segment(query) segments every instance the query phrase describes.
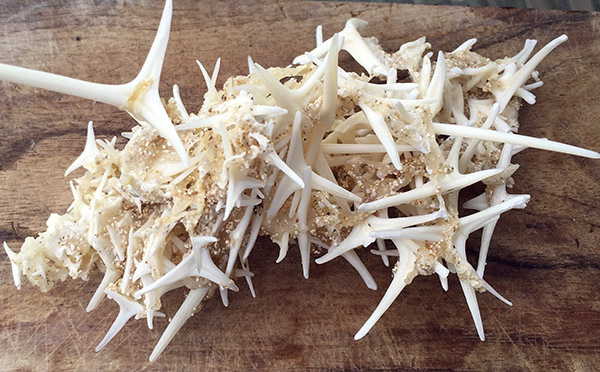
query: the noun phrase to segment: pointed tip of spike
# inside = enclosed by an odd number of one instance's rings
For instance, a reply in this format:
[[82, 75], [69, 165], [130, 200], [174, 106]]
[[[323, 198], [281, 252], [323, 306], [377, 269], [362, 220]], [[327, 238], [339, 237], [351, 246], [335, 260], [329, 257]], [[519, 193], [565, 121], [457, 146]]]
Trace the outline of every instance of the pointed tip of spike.
[[367, 323], [365, 323], [354, 336], [354, 340], [358, 340], [363, 339], [370, 330], [372, 326], [373, 325], [367, 325]]
[[221, 300], [224, 307], [228, 307], [229, 303], [228, 295], [228, 291], [227, 288], [222, 287], [220, 288], [219, 288]]
[[4, 240], [3, 245], [4, 249], [10, 261], [11, 265], [12, 274], [14, 283], [17, 290], [21, 290], [21, 272], [19, 266], [14, 262], [14, 258], [16, 255], [9, 247], [7, 243]]
[[66, 170], [64, 175], [65, 177], [78, 168], [82, 166], [95, 157], [99, 152], [95, 140], [95, 136], [93, 128], [93, 122], [89, 120], [87, 128], [87, 134], [85, 146], [83, 151], [80, 155]]

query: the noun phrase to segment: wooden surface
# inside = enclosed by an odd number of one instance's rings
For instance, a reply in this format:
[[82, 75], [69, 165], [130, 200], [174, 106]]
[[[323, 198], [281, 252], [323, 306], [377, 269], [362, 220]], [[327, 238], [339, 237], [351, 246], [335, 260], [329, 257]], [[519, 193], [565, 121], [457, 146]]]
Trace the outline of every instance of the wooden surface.
[[[310, 280], [303, 280], [296, 250], [281, 264], [274, 264], [278, 249], [264, 240], [251, 258], [258, 298], [252, 299], [244, 284], [227, 309], [214, 297], [185, 326], [158, 361], [151, 365], [146, 360], [168, 321], [159, 320], [154, 331], [147, 330], [144, 321], [131, 322], [100, 354], [93, 351], [116, 316], [118, 306], [107, 300], [94, 312], [87, 314], [84, 309], [101, 277], [97, 274], [88, 282], [66, 282], [44, 295], [26, 283], [20, 293], [14, 288], [6, 255], [0, 252], [0, 370], [236, 370], [414, 370], [505, 371], [538, 370], [585, 371], [600, 370], [600, 211], [600, 162], [530, 149], [514, 158], [521, 166], [515, 177], [515, 191], [532, 193], [530, 205], [523, 211], [512, 211], [502, 218], [492, 243], [485, 279], [515, 304], [509, 308], [488, 294], [478, 295], [488, 341], [480, 343], [456, 278], [451, 279], [448, 293], [443, 292], [436, 277], [418, 277], [364, 339], [354, 342], [353, 336], [377, 304], [391, 279], [390, 270], [365, 250], [360, 253], [381, 289], [370, 292], [350, 266], [339, 259], [323, 266], [312, 265]], [[322, 23], [326, 37], [341, 29], [348, 18], [356, 15], [370, 22], [369, 32], [378, 38], [386, 50], [395, 50], [402, 43], [426, 34], [435, 49], [451, 50], [470, 37], [479, 38], [474, 50], [494, 58], [517, 53], [527, 37], [545, 43], [565, 32], [571, 39], [548, 57], [538, 69], [546, 85], [537, 91], [538, 104], [522, 108], [520, 132], [600, 150], [600, 68], [599, 17], [591, 13], [476, 8], [318, 3], [314, 2], [254, 4], [249, 1], [210, 3], [176, 0], [171, 37], [160, 90], [168, 98], [171, 84], [178, 83], [189, 110], [198, 110], [205, 89], [194, 59], [211, 66], [219, 55], [222, 59], [220, 84], [226, 76], [246, 73], [246, 55], [265, 66], [287, 65], [294, 56], [314, 46], [314, 28]], [[0, 238], [17, 250], [24, 238], [43, 230], [49, 213], [64, 211], [72, 199], [63, 172], [84, 147], [86, 122], [93, 119], [100, 139], [119, 134], [134, 125], [132, 119], [108, 106], [58, 94], [2, 83], [0, 87]], [[153, 39], [163, 4], [159, 1], [100, 0], [92, 2], [4, 0], [0, 5], [0, 61], [100, 82], [127, 82], [138, 70]], [[181, 293], [171, 293], [165, 302], [166, 314], [173, 315], [181, 300]], [[470, 254], [475, 257], [478, 246], [470, 239]]]

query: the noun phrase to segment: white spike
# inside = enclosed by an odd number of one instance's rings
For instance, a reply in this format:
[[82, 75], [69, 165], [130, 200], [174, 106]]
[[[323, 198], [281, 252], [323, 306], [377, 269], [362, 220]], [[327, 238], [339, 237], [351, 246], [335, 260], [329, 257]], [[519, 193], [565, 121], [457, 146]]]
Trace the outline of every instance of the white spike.
[[238, 258], [238, 254], [247, 229], [250, 223], [254, 207], [250, 206], [246, 208], [243, 216], [234, 230], [230, 233], [229, 242], [229, 246], [228, 259], [225, 274], [230, 278], [233, 271], [235, 263]]
[[181, 115], [183, 121], [187, 120], [189, 117], [189, 115], [181, 99], [179, 86], [176, 83], [173, 87], [173, 97], [175, 101], [176, 106], [178, 110]]
[[80, 155], [68, 168], [65, 173], [65, 177], [66, 176], [76, 169], [82, 166], [88, 162], [94, 159], [99, 153], [95, 140], [93, 128], [93, 122], [89, 121], [88, 123], [86, 144], [85, 145], [84, 150]]
[[366, 247], [376, 240], [370, 235], [371, 229], [366, 222], [354, 226], [346, 238], [336, 246], [330, 248], [326, 254], [314, 260], [318, 264], [323, 264], [361, 245]]
[[203, 277], [223, 287], [236, 291], [239, 291], [234, 282], [228, 277], [215, 265], [210, 256], [210, 251], [206, 248], [201, 248], [200, 252], [202, 259], [202, 269], [198, 270], [193, 254], [185, 257], [179, 264], [153, 283], [137, 291], [134, 295], [135, 298], [139, 298], [143, 295], [149, 292], [162, 287], [166, 287], [186, 278], [197, 276]]
[[479, 253], [477, 269], [476, 270], [478, 275], [482, 278], [484, 274], [486, 263], [487, 255], [491, 241], [491, 239], [499, 217], [497, 217], [483, 227]]
[[311, 184], [313, 189], [324, 191], [344, 199], [349, 200], [360, 203], [362, 200], [360, 197], [345, 189], [333, 182], [313, 172], [312, 173]]
[[257, 72], [256, 71], [255, 65], [250, 55], [249, 57], [248, 55], [247, 59], [249, 71], [250, 76], [251, 75]]
[[443, 289], [443, 290], [447, 292], [449, 287], [448, 286], [448, 278], [446, 277], [439, 276], [440, 283]]
[[[465, 173], [468, 165], [471, 161], [476, 148], [480, 142], [475, 140], [472, 140], [468, 142], [467, 148], [464, 151], [460, 159], [459, 166], [460, 172]], [[481, 129], [489, 129], [494, 123], [499, 113], [499, 105], [496, 103], [494, 103], [487, 118]]]
[[533, 51], [536, 44], [537, 44], [537, 40], [529, 39], [528, 38], [525, 42], [524, 47], [519, 53], [512, 58], [513, 59], [518, 61], [521, 65], [525, 64], [525, 63]]
[[151, 269], [147, 263], [145, 262], [140, 262], [136, 260], [135, 261], [136, 265], [136, 269], [134, 273], [132, 278], [134, 282], [145, 276], [149, 274], [151, 274]]
[[288, 251], [289, 245], [289, 232], [284, 232], [282, 235], [281, 240], [277, 241], [275, 241], [279, 246], [280, 249], [278, 257], [276, 260], [276, 263], [280, 263], [286, 256]]
[[478, 210], [482, 210], [488, 207], [487, 194], [483, 193], [474, 198], [469, 200], [463, 204], [463, 208], [467, 209]]
[[506, 106], [518, 88], [522, 86], [530, 77], [532, 73], [540, 62], [554, 49], [568, 39], [566, 35], [561, 35], [546, 45], [538, 52], [521, 68], [514, 74], [507, 77], [503, 75], [499, 80], [504, 84], [505, 88], [501, 91], [494, 91], [492, 92], [496, 98], [496, 100], [500, 107], [500, 112], [503, 112]]
[[227, 116], [224, 114], [220, 114], [200, 119], [196, 117], [189, 118], [181, 124], [174, 126], [177, 131], [197, 129], [200, 128], [213, 128], [216, 122], [217, 124]]
[[413, 201], [431, 196], [437, 193], [446, 193], [469, 186], [475, 183], [496, 175], [503, 171], [501, 169], [490, 169], [463, 175], [454, 173], [445, 176], [442, 182], [438, 185], [431, 181], [424, 185], [406, 192], [376, 200], [372, 202], [362, 204], [357, 208], [362, 212], [368, 212], [375, 211], [380, 209], [409, 203]]
[[228, 293], [227, 289], [223, 287], [219, 287], [219, 292], [222, 303], [224, 307], [228, 307], [229, 304]]
[[319, 47], [320, 47], [323, 42], [322, 25], [318, 25], [316, 28], [316, 46]]
[[371, 248], [370, 253], [381, 256], [392, 257], [398, 257], [398, 253], [397, 250], [376, 250], [372, 249]]
[[372, 109], [364, 103], [359, 101], [358, 104], [366, 116], [368, 121], [379, 140], [385, 149], [394, 167], [399, 170], [402, 169], [398, 151], [393, 137], [382, 115]]
[[108, 286], [113, 283], [118, 279], [120, 275], [115, 268], [112, 262], [111, 258], [108, 257], [104, 247], [100, 244], [103, 244], [95, 238], [93, 245], [103, 262], [105, 266], [105, 273], [103, 278], [87, 306], [85, 311], [89, 312], [95, 309], [99, 304], [105, 295], [105, 291]]
[[490, 284], [485, 281], [483, 281], [484, 286], [486, 290], [492, 294], [497, 298], [509, 306], [513, 306], [512, 302], [511, 302], [498, 293]]
[[217, 93], [216, 88], [212, 80], [207, 71], [203, 65], [199, 60], [195, 60], [200, 69], [209, 93], [214, 96]]
[[439, 51], [435, 70], [428, 87], [424, 97], [426, 99], [431, 99], [436, 100], [436, 103], [430, 106], [431, 112], [431, 117], [435, 117], [440, 110], [442, 106], [443, 100], [444, 86], [446, 82], [446, 64], [445, 60], [444, 55], [441, 51]]
[[525, 207], [530, 198], [530, 195], [514, 195], [516, 196], [506, 201], [488, 208], [476, 213], [460, 218], [460, 227], [456, 234], [468, 234], [482, 227], [500, 215], [500, 214], [512, 209], [521, 209]]
[[192, 254], [193, 254], [197, 269], [199, 272], [202, 268], [202, 260], [203, 258], [201, 253], [201, 249], [207, 244], [217, 242], [217, 238], [210, 236], [190, 236], [190, 240], [192, 245]]
[[[397, 82], [397, 72], [396, 68], [392, 67], [389, 71], [387, 76], [386, 85], [388, 87], [395, 85]], [[414, 88], [418, 87], [418, 84], [414, 84], [413, 87]]]
[[113, 291], [107, 289], [105, 292], [108, 297], [116, 301], [119, 306], [119, 313], [105, 336], [95, 349], [96, 352], [100, 351], [123, 327], [130, 318], [142, 312], [145, 309], [139, 303]]
[[[301, 124], [302, 118], [300, 112], [296, 111], [292, 129], [292, 135], [289, 150], [287, 156], [287, 164], [297, 175], [304, 171], [306, 164], [304, 157], [302, 142]], [[299, 185], [295, 185], [291, 178], [283, 178], [278, 184], [277, 188], [267, 211], [267, 220], [270, 220], [279, 210], [291, 194], [300, 189]]]
[[308, 279], [309, 275], [310, 259], [310, 251], [311, 243], [309, 237], [308, 224], [307, 222], [308, 210], [310, 206], [312, 181], [311, 178], [312, 171], [310, 166], [307, 166], [303, 173], [303, 179], [305, 186], [303, 189], [298, 207], [297, 216], [299, 227], [298, 242], [301, 258], [304, 278]]
[[[322, 91], [323, 102], [319, 111], [320, 123], [319, 130], [315, 130], [317, 137], [313, 147], [317, 149], [323, 137], [324, 131], [329, 129], [333, 124], [339, 104], [338, 95], [338, 56], [340, 48], [339, 41], [339, 35], [335, 34], [332, 39], [332, 43], [325, 62], [325, 68]], [[311, 165], [314, 157], [313, 150], [309, 148], [307, 156]]]
[[523, 89], [530, 91], [538, 88], [542, 86], [543, 86], [543, 81], [539, 81], [529, 84], [523, 86]]
[[459, 52], [466, 51], [470, 51], [472, 47], [477, 41], [476, 37], [471, 39], [468, 39], [468, 40], [464, 42], [458, 47], [453, 51], [449, 54], [455, 54]]
[[356, 270], [359, 274], [365, 283], [368, 288], [373, 290], [377, 290], [377, 285], [374, 279], [371, 275], [368, 270], [358, 256], [355, 251], [348, 251], [342, 255]]
[[241, 277], [241, 276], [245, 277], [253, 298], [256, 298], [256, 293], [253, 285], [252, 278], [255, 275], [250, 271], [249, 262], [245, 261], [241, 263], [242, 267], [242, 269], [237, 269], [236, 272], [236, 277]]
[[122, 247], [120, 240], [120, 236], [117, 230], [111, 226], [109, 225], [105, 227], [108, 231], [110, 240], [113, 246], [113, 250], [116, 254], [118, 259], [122, 262], [125, 258], [125, 248]]
[[426, 54], [423, 59], [421, 71], [419, 75], [419, 96], [424, 98], [428, 89], [430, 83], [431, 73], [431, 63], [430, 59]]
[[515, 91], [514, 95], [521, 98], [526, 102], [531, 105], [535, 104], [536, 100], [536, 96], [532, 93], [525, 89], [520, 87]]
[[298, 245], [301, 257], [301, 260], [303, 275], [305, 279], [309, 279], [310, 259], [310, 251], [311, 243], [309, 237], [308, 232], [301, 232], [298, 236]]
[[6, 242], [2, 242], [6, 253], [11, 263], [11, 267], [13, 279], [16, 288], [19, 290], [21, 289], [21, 278], [20, 280], [21, 273], [20, 269], [16, 262], [16, 254], [9, 247]]
[[444, 230], [444, 226], [425, 226], [409, 228], [406, 227], [432, 221], [446, 213], [443, 209], [426, 215], [388, 219], [371, 216], [363, 223], [355, 225], [348, 236], [338, 245], [330, 249], [327, 253], [316, 260], [316, 264], [321, 264], [329, 261], [357, 247], [362, 246], [366, 247], [372, 243], [378, 238], [382, 239], [396, 238], [438, 241], [442, 239], [442, 234]]
[[256, 74], [275, 100], [277, 106], [283, 107], [291, 113], [301, 111], [296, 101], [296, 98], [292, 91], [281, 84], [273, 75], [258, 64], [255, 64]]
[[393, 279], [382, 299], [372, 314], [356, 334], [353, 339], [358, 340], [365, 336], [391, 305], [405, 287], [407, 285], [411, 282], [415, 275], [414, 268], [416, 257], [409, 249], [399, 244], [398, 240], [393, 240], [398, 249], [400, 258], [397, 264]]
[[[351, 18], [346, 23], [345, 27], [338, 35], [344, 38], [342, 49], [348, 51], [353, 58], [371, 75], [381, 75], [386, 76], [390, 68], [385, 61], [381, 59], [379, 55], [373, 50], [375, 48], [370, 40], [364, 38], [360, 35], [359, 30], [364, 29], [367, 25], [366, 21], [355, 18]], [[330, 47], [333, 37], [319, 45], [314, 49], [308, 53], [316, 58], [321, 58], [326, 54]], [[294, 64], [305, 64], [311, 62], [310, 58], [305, 55], [297, 56], [293, 61]]]
[[219, 57], [216, 62], [213, 71], [211, 78], [212, 85], [216, 87], [218, 75], [219, 73], [221, 62], [221, 58]]
[[398, 230], [407, 227], [433, 221], [439, 218], [447, 218], [448, 214], [444, 208], [428, 214], [393, 218], [386, 218], [371, 216], [367, 218], [367, 222], [373, 231], [382, 230]]
[[246, 262], [249, 256], [253, 249], [258, 236], [263, 219], [263, 214], [255, 214], [252, 219], [250, 231], [250, 234], [248, 238], [247, 244], [242, 257], [242, 262]]
[[445, 267], [439, 262], [436, 262], [435, 268], [434, 269], [436, 273], [441, 277], [439, 278], [447, 278], [449, 274], [449, 270]]
[[[376, 242], [379, 252], [386, 252], [385, 240], [383, 239], [376, 239]], [[381, 257], [383, 262], [386, 267], [389, 267], [389, 259], [388, 255], [384, 254], [381, 254]]]
[[299, 188], [304, 188], [304, 183], [300, 177], [284, 162], [279, 157], [275, 152], [269, 152], [266, 156], [269, 161], [278, 168], [284, 173], [293, 181], [301, 187]]
[[184, 146], [176, 132], [160, 99], [158, 88], [162, 66], [167, 46], [172, 13], [172, 0], [167, 0], [162, 15], [158, 30], [145, 62], [137, 76], [130, 83], [119, 85], [99, 84], [48, 73], [4, 64], [0, 64], [0, 79], [15, 83], [22, 84], [88, 99], [109, 104], [127, 112], [140, 123], [147, 123], [154, 127], [170, 144], [184, 163], [188, 164], [188, 156]]
[[224, 219], [225, 221], [227, 219], [244, 191], [247, 189], [258, 188], [264, 187], [264, 184], [262, 180], [249, 177], [244, 175], [238, 174], [239, 172], [232, 170], [229, 173], [229, 179], [227, 197], [225, 208]]
[[471, 314], [478, 334], [481, 341], [485, 341], [485, 336], [480, 312], [475, 292], [472, 286], [466, 282], [460, 279], [460, 283]]
[[277, 106], [255, 105], [252, 108], [252, 112], [253, 116], [258, 117], [262, 117], [264, 121], [264, 119], [269, 119], [279, 117], [288, 114], [288, 111], [285, 109]]
[[442, 241], [444, 232], [448, 227], [440, 225], [440, 226], [433, 225], [431, 226], [423, 226], [400, 229], [401, 230], [385, 230], [373, 231], [370, 235], [372, 239], [378, 238], [391, 239], [400, 238], [404, 239], [436, 241]]
[[198, 306], [208, 293], [209, 289], [207, 288], [199, 288], [190, 291], [183, 303], [165, 330], [150, 356], [149, 360], [152, 362], [156, 360], [160, 355], [186, 321], [192, 316], [197, 306]]

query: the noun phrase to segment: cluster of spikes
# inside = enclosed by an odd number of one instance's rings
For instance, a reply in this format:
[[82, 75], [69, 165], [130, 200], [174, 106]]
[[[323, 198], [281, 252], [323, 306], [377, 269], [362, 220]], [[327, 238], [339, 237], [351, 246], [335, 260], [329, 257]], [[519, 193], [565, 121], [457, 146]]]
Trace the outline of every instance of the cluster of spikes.
[[[173, 1], [167, 1], [152, 49], [138, 76], [126, 85], [97, 84], [13, 66], [0, 65], [0, 79], [108, 103], [131, 114], [139, 125], [123, 135], [129, 140], [122, 150], [115, 148], [116, 140], [95, 140], [91, 121], [84, 151], [67, 170], [66, 175], [82, 166], [86, 172], [71, 184], [74, 201], [64, 215], [51, 214], [44, 234], [26, 239], [18, 254], [3, 243], [11, 262], [17, 289], [23, 274], [44, 292], [69, 277], [87, 279], [95, 266], [105, 273], [86, 310], [93, 311], [106, 296], [121, 306], [116, 319], [96, 350], [103, 348], [131, 318], [145, 318], [152, 329], [154, 317], [161, 317], [161, 295], [183, 286], [187, 295], [149, 357], [154, 361], [205, 299], [217, 292], [227, 307], [229, 290], [238, 291], [236, 279], [244, 278], [255, 296], [248, 259], [259, 235], [266, 235], [279, 246], [278, 262], [284, 259], [294, 239], [300, 251], [303, 273], [308, 279], [311, 254], [319, 255], [317, 265], [342, 257], [355, 268], [369, 288], [376, 289], [376, 284], [354, 249], [376, 243], [370, 252], [379, 256], [388, 268], [395, 256], [393, 279], [379, 304], [354, 338], [363, 337], [416, 275], [438, 275], [444, 291], [448, 288], [448, 274], [456, 273], [481, 340], [485, 338], [475, 292], [487, 291], [511, 305], [484, 280], [486, 257], [494, 228], [502, 212], [525, 207], [530, 195], [508, 194], [517, 165], [510, 162], [513, 154], [530, 147], [599, 159], [599, 153], [547, 140], [517, 135], [517, 115], [521, 100], [533, 105], [536, 99], [532, 91], [542, 85], [535, 68], [549, 52], [568, 39], [561, 35], [530, 57], [537, 42], [528, 39], [518, 55], [493, 61], [471, 51], [476, 39], [468, 40], [450, 53], [439, 52], [434, 62], [425, 38], [403, 44], [395, 54], [385, 53], [375, 39], [360, 36], [367, 22], [350, 18], [343, 30], [324, 42], [318, 26], [316, 48], [297, 57], [289, 67], [264, 69], [249, 58], [249, 75], [229, 78], [220, 91], [216, 88], [219, 60], [211, 75], [197, 62], [208, 88], [201, 111], [189, 115], [175, 85], [169, 102], [160, 101], [158, 85], [169, 34]], [[459, 216], [459, 191], [478, 182], [485, 183], [485, 192], [462, 205], [474, 213]], [[470, 233], [483, 228], [477, 265], [468, 263], [465, 248]], [[346, 71], [337, 64], [340, 50], [346, 50], [366, 71], [359, 73]]]

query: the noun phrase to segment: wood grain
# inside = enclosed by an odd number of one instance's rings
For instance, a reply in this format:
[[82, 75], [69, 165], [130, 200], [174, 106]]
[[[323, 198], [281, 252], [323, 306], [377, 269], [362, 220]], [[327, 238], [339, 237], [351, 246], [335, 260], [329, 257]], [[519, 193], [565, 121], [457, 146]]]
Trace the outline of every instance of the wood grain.
[[[89, 315], [84, 309], [101, 277], [97, 274], [88, 282], [66, 282], [44, 295], [26, 283], [20, 293], [13, 287], [6, 255], [0, 252], [0, 371], [179, 370], [306, 370], [335, 371], [339, 370], [576, 371], [600, 370], [600, 250], [600, 173], [599, 162], [529, 149], [514, 159], [522, 166], [515, 176], [515, 193], [530, 192], [533, 198], [525, 210], [511, 212], [501, 220], [492, 243], [486, 279], [515, 304], [507, 307], [488, 294], [479, 295], [487, 342], [479, 341], [457, 280], [451, 280], [449, 293], [444, 293], [435, 277], [417, 277], [364, 340], [353, 341], [353, 336], [377, 304], [391, 278], [391, 272], [365, 250], [360, 253], [381, 289], [369, 291], [350, 266], [339, 260], [323, 266], [312, 265], [310, 280], [302, 279], [298, 253], [292, 253], [282, 264], [274, 264], [278, 249], [263, 239], [251, 260], [258, 298], [252, 299], [247, 289], [233, 296], [227, 310], [214, 298], [186, 324], [160, 359], [151, 365], [146, 360], [168, 321], [160, 319], [154, 331], [147, 330], [143, 321], [131, 322], [100, 354], [92, 351], [116, 316], [117, 306], [109, 300]], [[184, 101], [192, 111], [199, 109], [205, 89], [194, 60], [211, 65], [219, 55], [223, 58], [220, 82], [227, 76], [246, 73], [246, 55], [265, 66], [288, 64], [294, 56], [314, 46], [314, 27], [322, 23], [326, 38], [341, 28], [348, 17], [358, 16], [370, 22], [369, 30], [388, 51], [397, 49], [400, 44], [426, 34], [435, 49], [451, 50], [470, 37], [478, 37], [477, 51], [494, 58], [517, 53], [526, 38], [536, 38], [542, 44], [565, 32], [570, 41], [552, 53], [538, 69], [546, 84], [537, 91], [538, 104], [521, 109], [521, 132], [600, 150], [600, 69], [599, 16], [594, 13], [405, 5], [230, 1], [215, 3], [177, 0], [161, 90], [168, 98], [171, 84], [179, 83]], [[94, 120], [100, 139], [116, 135], [134, 125], [132, 119], [108, 106], [48, 92], [2, 83], [0, 87], [0, 239], [17, 248], [24, 238], [43, 230], [49, 213], [65, 211], [71, 198], [63, 171], [83, 148], [87, 120]], [[97, 0], [89, 3], [72, 0], [31, 1], [5, 0], [0, 5], [0, 61], [100, 82], [125, 82], [137, 73], [153, 38], [162, 8], [161, 1]], [[173, 315], [181, 300], [181, 293], [171, 293], [165, 301], [166, 314]], [[478, 244], [469, 240], [469, 254], [475, 257]]]

